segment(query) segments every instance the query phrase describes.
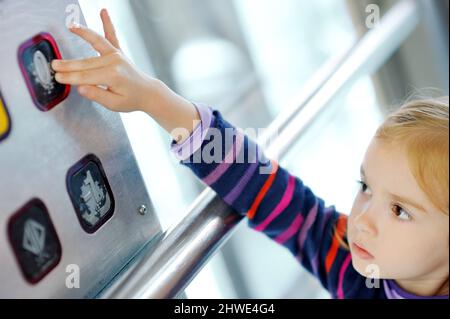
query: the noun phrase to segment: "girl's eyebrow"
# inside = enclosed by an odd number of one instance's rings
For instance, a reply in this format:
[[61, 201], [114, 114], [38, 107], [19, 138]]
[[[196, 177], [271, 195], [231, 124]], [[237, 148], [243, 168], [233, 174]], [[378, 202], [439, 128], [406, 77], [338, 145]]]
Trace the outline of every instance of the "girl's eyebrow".
[[404, 203], [416, 208], [416, 209], [421, 211], [425, 213], [426, 213], [426, 210], [420, 204], [416, 203], [413, 201], [409, 199], [402, 197], [398, 195], [392, 194], [389, 195], [393, 198], [393, 199]]
[[[426, 213], [426, 211], [423, 206], [417, 203], [410, 199], [408, 199], [399, 195], [398, 195], [390, 193], [388, 194], [395, 200], [404, 203], [413, 207], [425, 213]], [[365, 173], [365, 171], [362, 165], [361, 164], [360, 171], [362, 177], [366, 178]]]

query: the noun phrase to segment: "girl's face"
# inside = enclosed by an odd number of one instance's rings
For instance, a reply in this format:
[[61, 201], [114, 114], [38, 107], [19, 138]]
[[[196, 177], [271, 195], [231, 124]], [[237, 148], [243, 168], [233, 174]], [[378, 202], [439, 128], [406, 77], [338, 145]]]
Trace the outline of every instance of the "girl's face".
[[348, 222], [348, 239], [352, 256], [352, 262], [355, 269], [363, 276], [389, 279], [404, 280], [435, 281], [448, 278], [449, 256], [449, 217], [434, 206], [420, 188], [410, 171], [405, 149], [398, 145], [389, 145], [378, 138], [374, 138], [368, 148], [362, 165], [361, 178], [361, 187], [355, 199]]

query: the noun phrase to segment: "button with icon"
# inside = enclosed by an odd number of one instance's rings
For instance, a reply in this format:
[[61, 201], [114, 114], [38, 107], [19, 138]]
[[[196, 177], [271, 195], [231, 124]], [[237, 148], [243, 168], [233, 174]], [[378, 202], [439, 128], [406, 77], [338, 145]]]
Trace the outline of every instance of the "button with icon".
[[38, 199], [33, 199], [25, 205], [16, 213], [10, 219], [8, 225], [8, 236], [17, 261], [26, 280], [30, 283], [34, 284], [38, 282], [48, 274], [59, 262], [61, 258], [61, 245], [57, 234], [46, 207], [44, 203]]
[[0, 91], [0, 141], [4, 139], [8, 135], [11, 126], [8, 112]]
[[70, 169], [67, 175], [67, 187], [69, 195], [82, 228], [88, 233], [93, 233], [103, 225], [106, 221], [112, 217], [114, 210], [114, 199], [113, 194], [100, 160], [95, 155], [91, 154], [81, 160]]
[[61, 59], [61, 55], [54, 39], [49, 33], [40, 33], [20, 46], [18, 55], [20, 66], [28, 88], [34, 102], [39, 109], [43, 111], [48, 111], [64, 100], [68, 95], [70, 91], [70, 86], [61, 84], [56, 81], [54, 77], [54, 72], [51, 66], [51, 62], [55, 59]]

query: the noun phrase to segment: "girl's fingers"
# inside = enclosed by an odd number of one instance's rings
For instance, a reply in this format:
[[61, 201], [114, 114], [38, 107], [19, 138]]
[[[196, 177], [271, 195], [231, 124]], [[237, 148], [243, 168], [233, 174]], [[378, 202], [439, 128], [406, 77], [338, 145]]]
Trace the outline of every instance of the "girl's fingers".
[[110, 17], [107, 10], [102, 8], [101, 13], [101, 18], [105, 35], [105, 37], [116, 49], [120, 49], [120, 45], [116, 35], [116, 32], [114, 26]]
[[53, 60], [51, 64], [53, 69], [57, 72], [71, 72], [78, 71], [95, 69], [104, 67], [108, 65], [112, 62], [115, 57], [115, 54], [108, 54], [110, 55], [103, 56], [84, 59], [78, 60]]
[[120, 96], [109, 91], [96, 86], [88, 85], [83, 85], [78, 87], [78, 92], [84, 97], [88, 99], [96, 102], [106, 107], [111, 108], [115, 108], [121, 105], [121, 98]]
[[105, 55], [116, 51], [117, 49], [106, 39], [92, 30], [88, 28], [84, 27], [80, 25], [72, 26], [69, 28], [71, 32], [79, 36], [86, 41], [91, 44], [94, 49], [102, 55]]
[[111, 86], [111, 77], [109, 77], [107, 73], [108, 73], [106, 69], [102, 70], [97, 69], [93, 70], [79, 71], [64, 73], [56, 73], [55, 76], [56, 81], [62, 84], [75, 85], [96, 85]]

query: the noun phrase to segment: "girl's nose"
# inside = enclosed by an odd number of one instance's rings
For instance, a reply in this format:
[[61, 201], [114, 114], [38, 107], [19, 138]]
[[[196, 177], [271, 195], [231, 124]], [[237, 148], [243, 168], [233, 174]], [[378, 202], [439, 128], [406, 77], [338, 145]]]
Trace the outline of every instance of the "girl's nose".
[[359, 214], [358, 213], [354, 220], [355, 224], [355, 227], [361, 232], [366, 233], [372, 236], [376, 236], [377, 232], [376, 223], [375, 225], [374, 216], [374, 211], [372, 205], [368, 205], [367, 209], [363, 209]]

